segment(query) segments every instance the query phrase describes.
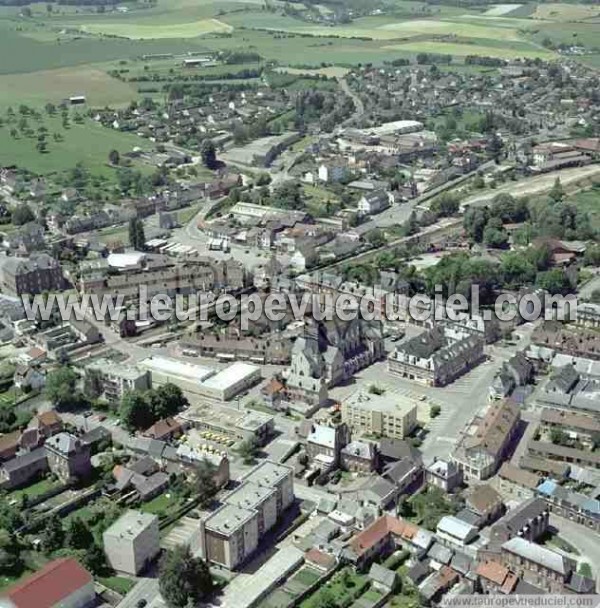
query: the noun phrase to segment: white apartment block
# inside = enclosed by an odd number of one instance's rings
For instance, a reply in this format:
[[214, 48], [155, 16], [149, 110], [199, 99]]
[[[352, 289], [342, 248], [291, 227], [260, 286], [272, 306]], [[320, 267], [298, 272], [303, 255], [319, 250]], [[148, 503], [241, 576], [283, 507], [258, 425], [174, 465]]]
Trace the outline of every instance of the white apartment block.
[[160, 542], [158, 520], [158, 516], [133, 510], [129, 510], [103, 533], [103, 543], [108, 562], [115, 571], [136, 575], [144, 570], [160, 551]]
[[397, 395], [376, 395], [362, 391], [358, 391], [346, 399], [342, 404], [342, 419], [352, 430], [369, 434], [375, 434], [384, 437], [402, 439], [411, 433], [417, 423], [417, 406], [414, 400]]

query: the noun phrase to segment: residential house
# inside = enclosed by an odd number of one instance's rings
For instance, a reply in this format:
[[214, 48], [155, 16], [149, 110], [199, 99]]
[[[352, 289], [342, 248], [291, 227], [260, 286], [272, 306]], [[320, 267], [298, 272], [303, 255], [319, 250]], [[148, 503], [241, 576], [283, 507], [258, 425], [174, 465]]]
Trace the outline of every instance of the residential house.
[[433, 463], [426, 468], [425, 473], [425, 477], [427, 484], [441, 489], [446, 493], [450, 493], [461, 486], [463, 482], [463, 476], [462, 469], [454, 462], [435, 458]]
[[390, 199], [388, 194], [385, 190], [379, 189], [364, 194], [360, 199], [358, 203], [358, 209], [360, 214], [365, 215], [373, 215], [381, 212], [390, 206]]
[[370, 473], [376, 469], [377, 453], [376, 446], [369, 442], [355, 440], [346, 445], [341, 451], [340, 466], [347, 471], [365, 473]]
[[84, 445], [81, 440], [69, 433], [62, 432], [47, 439], [44, 448], [47, 456], [49, 469], [63, 481], [68, 481], [73, 479], [88, 478], [92, 471], [91, 462], [91, 458], [89, 446]]
[[478, 525], [482, 527], [496, 521], [504, 512], [505, 507], [501, 496], [490, 484], [482, 484], [474, 487], [466, 494], [465, 502], [467, 508], [477, 515], [478, 519]]
[[167, 441], [178, 438], [183, 434], [183, 427], [181, 423], [172, 417], [159, 420], [143, 432], [143, 435], [152, 439]]
[[490, 538], [496, 542], [504, 542], [512, 538], [519, 537], [533, 542], [547, 531], [549, 523], [549, 510], [545, 501], [541, 498], [536, 497], [528, 499], [509, 511], [498, 521], [491, 528]]

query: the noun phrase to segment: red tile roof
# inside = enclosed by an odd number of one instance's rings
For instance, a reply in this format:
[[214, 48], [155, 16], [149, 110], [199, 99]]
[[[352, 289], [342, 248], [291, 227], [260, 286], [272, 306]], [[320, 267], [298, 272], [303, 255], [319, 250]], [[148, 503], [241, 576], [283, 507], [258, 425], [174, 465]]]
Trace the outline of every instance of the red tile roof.
[[353, 550], [358, 556], [367, 551], [385, 539], [388, 535], [392, 534], [408, 538], [412, 538], [418, 529], [411, 524], [405, 521], [389, 515], [384, 515], [375, 521], [367, 528], [352, 539], [350, 545]]
[[91, 574], [73, 558], [62, 558], [50, 562], [43, 568], [24, 580], [8, 589], [4, 595], [12, 601], [16, 608], [51, 608], [81, 588], [93, 581]]
[[508, 569], [498, 562], [492, 561], [486, 561], [477, 567], [476, 574], [494, 583], [499, 586], [503, 585], [507, 577], [510, 573]]

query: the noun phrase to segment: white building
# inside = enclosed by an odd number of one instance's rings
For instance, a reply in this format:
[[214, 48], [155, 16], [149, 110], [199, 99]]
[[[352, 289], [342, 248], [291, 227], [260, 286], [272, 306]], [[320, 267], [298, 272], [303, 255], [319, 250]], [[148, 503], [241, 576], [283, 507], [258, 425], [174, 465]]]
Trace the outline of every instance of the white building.
[[399, 395], [390, 396], [373, 394], [358, 390], [342, 402], [342, 421], [348, 424], [351, 429], [370, 434], [375, 434], [385, 437], [403, 439], [414, 429], [417, 423], [417, 408], [415, 400]]
[[151, 356], [141, 361], [139, 364], [140, 368], [147, 370], [151, 375], [153, 386], [159, 386], [168, 383], [176, 384], [183, 392], [194, 394], [201, 394], [200, 385], [203, 382], [215, 374], [215, 370], [207, 367], [188, 362], [161, 356]]
[[146, 390], [151, 387], [151, 380], [150, 375], [147, 371], [136, 366], [132, 366], [121, 363], [118, 364], [106, 359], [99, 359], [86, 366], [85, 371], [86, 377], [92, 375], [98, 378], [102, 392], [100, 396], [111, 402], [115, 402], [120, 401], [124, 393], [131, 391]]
[[257, 548], [264, 535], [274, 526], [294, 500], [293, 481], [293, 469], [270, 461], [266, 461], [259, 465], [243, 478], [241, 485], [226, 497], [222, 506], [200, 522], [200, 526], [198, 548], [201, 556], [212, 563], [234, 570], [251, 556]]
[[365, 193], [358, 202], [358, 212], [364, 215], [371, 215], [379, 213], [390, 206], [390, 200], [388, 193], [383, 190], [373, 190], [375, 191]]
[[103, 533], [103, 543], [108, 562], [115, 571], [135, 575], [143, 571], [160, 552], [160, 544], [158, 516], [133, 510], [129, 510]]
[[436, 531], [437, 537], [446, 544], [463, 546], [474, 540], [478, 533], [478, 528], [454, 516], [443, 516], [440, 520], [437, 526]]
[[261, 381], [261, 370], [258, 366], [242, 362], [236, 362], [200, 383], [199, 388], [199, 394], [206, 397], [223, 401], [229, 400]]

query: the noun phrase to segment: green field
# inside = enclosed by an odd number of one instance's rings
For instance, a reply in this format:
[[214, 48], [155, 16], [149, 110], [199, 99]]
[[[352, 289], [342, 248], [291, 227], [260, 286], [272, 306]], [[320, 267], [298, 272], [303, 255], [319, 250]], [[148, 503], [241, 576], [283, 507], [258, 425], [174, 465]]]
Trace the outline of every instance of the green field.
[[134, 39], [161, 39], [192, 38], [215, 32], [222, 33], [230, 33], [233, 27], [216, 19], [203, 20], [177, 24], [141, 24], [130, 21], [118, 22], [87, 23], [80, 26], [84, 32], [116, 36]]
[[408, 42], [404, 44], [392, 45], [386, 48], [396, 51], [404, 51], [414, 53], [421, 53], [423, 52], [445, 54], [461, 57], [464, 56], [475, 55], [496, 57], [504, 59], [512, 59], [521, 57], [534, 58], [538, 57], [543, 58], [550, 59], [555, 55], [548, 51], [537, 49], [519, 49], [507, 47], [489, 46], [485, 46], [482, 44], [460, 43], [425, 41], [418, 41], [414, 42]]
[[73, 95], [84, 94], [89, 104], [95, 107], [100, 107], [110, 104], [116, 106], [129, 103], [136, 95], [136, 89], [130, 85], [108, 75], [106, 71], [89, 66], [57, 69], [23, 74], [12, 74], [0, 75], [0, 110], [9, 106], [17, 106], [21, 104], [36, 106], [44, 106], [48, 101], [56, 104]]
[[[78, 162], [82, 162], [96, 174], [111, 178], [116, 170], [108, 165], [108, 153], [116, 148], [121, 154], [132, 151], [133, 147], [152, 148], [149, 142], [135, 135], [106, 128], [87, 117], [81, 125], [71, 121], [69, 129], [63, 129], [61, 116], [44, 116], [40, 123], [30, 118], [29, 122], [34, 131], [41, 125], [48, 129], [48, 153], [41, 153], [36, 150], [37, 137], [25, 137], [21, 135], [16, 139], [10, 135], [12, 125], [6, 124], [0, 129], [0, 136], [2, 143], [0, 147], [0, 166], [10, 166], [14, 164], [40, 174], [46, 174], [73, 168]], [[53, 133], [58, 133], [65, 139], [62, 141], [54, 141]]]

